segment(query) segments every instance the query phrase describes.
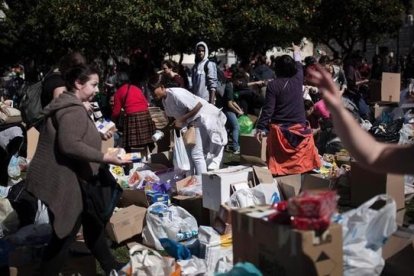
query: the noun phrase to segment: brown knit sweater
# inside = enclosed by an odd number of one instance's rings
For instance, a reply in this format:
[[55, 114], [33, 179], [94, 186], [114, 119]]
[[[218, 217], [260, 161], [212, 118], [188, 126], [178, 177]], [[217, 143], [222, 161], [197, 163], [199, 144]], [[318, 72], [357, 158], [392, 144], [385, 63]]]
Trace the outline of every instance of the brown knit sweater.
[[44, 111], [46, 118], [41, 128], [39, 140], [36, 152], [30, 164], [27, 176], [27, 189], [46, 204], [54, 216], [53, 225], [56, 235], [61, 238], [67, 236], [72, 230], [78, 217], [82, 211], [82, 196], [78, 177], [85, 180], [89, 179], [98, 172], [99, 162], [103, 162], [103, 154], [100, 150], [101, 146], [101, 138], [94, 124], [80, 100], [73, 93], [65, 92], [47, 106]]

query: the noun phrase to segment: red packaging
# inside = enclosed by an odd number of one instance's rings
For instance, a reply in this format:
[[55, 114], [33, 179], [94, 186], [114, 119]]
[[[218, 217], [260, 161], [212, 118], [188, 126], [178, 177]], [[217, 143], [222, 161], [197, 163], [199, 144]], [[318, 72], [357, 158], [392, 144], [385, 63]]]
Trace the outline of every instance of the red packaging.
[[272, 208], [276, 210], [277, 212], [268, 216], [268, 221], [269, 221], [280, 224], [290, 224], [291, 217], [289, 213], [287, 212], [288, 202], [286, 201], [282, 201], [272, 205]]
[[329, 217], [336, 211], [337, 203], [337, 199], [336, 192], [332, 191], [314, 192], [305, 191], [295, 197], [289, 199], [288, 204], [288, 211], [291, 216], [299, 217], [312, 218], [316, 218]]
[[330, 223], [330, 216], [325, 216], [327, 217], [315, 218], [296, 217], [292, 217], [291, 222], [292, 227], [299, 230], [308, 230], [323, 231], [327, 229], [329, 227]]

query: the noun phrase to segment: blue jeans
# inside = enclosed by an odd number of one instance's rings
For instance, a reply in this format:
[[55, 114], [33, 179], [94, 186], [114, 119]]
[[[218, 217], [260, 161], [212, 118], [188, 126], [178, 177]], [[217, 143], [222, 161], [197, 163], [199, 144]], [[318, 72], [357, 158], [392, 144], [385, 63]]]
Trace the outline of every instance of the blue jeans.
[[232, 133], [233, 145], [233, 150], [235, 151], [239, 149], [239, 130], [240, 130], [236, 114], [234, 112], [230, 111], [224, 111], [225, 114], [227, 118], [227, 123], [230, 125]]

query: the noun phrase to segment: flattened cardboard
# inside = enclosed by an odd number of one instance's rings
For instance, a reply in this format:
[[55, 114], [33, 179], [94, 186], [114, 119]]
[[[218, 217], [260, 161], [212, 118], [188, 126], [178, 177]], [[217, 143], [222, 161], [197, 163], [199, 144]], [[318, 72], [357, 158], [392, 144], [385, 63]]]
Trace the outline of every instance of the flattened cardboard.
[[[250, 262], [257, 266], [264, 275], [343, 275], [342, 227], [337, 224], [332, 224], [321, 238], [316, 238], [314, 231], [302, 231], [294, 230], [287, 226], [267, 222], [261, 218], [251, 217], [249, 212], [257, 212], [252, 208], [247, 208], [232, 211], [233, 247], [233, 259], [234, 263], [241, 262]], [[262, 214], [264, 210], [259, 210]]]
[[106, 228], [108, 236], [115, 242], [119, 243], [130, 238], [134, 236], [142, 233], [145, 217], [147, 209], [132, 205], [113, 213], [111, 218]]
[[248, 183], [252, 176], [252, 168], [244, 166], [236, 166], [210, 172], [202, 174], [203, 207], [211, 210], [218, 211], [221, 204], [225, 203], [230, 197], [231, 191], [231, 184], [244, 182]]
[[396, 204], [397, 210], [405, 208], [404, 183], [404, 175], [384, 174], [372, 172], [362, 167], [356, 162], [351, 162], [350, 183], [350, 190], [351, 198], [350, 205], [356, 207], [370, 199], [376, 195], [381, 194], [388, 194], [395, 200]]
[[381, 90], [381, 101], [390, 102], [399, 102], [400, 98], [401, 84], [401, 74], [399, 73], [384, 73], [386, 72], [382, 73]]

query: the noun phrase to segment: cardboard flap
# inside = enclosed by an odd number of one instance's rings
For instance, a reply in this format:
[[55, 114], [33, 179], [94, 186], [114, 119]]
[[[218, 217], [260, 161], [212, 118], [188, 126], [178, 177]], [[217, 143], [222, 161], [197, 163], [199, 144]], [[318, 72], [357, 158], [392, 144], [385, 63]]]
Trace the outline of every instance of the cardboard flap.
[[281, 192], [283, 199], [286, 200], [290, 198], [291, 197], [298, 195], [301, 190], [302, 180], [302, 175], [300, 174], [294, 174], [296, 175], [292, 175], [280, 176], [275, 178], [278, 184], [279, 189]]
[[254, 178], [256, 182], [255, 185], [262, 184], [273, 184], [274, 182], [273, 177], [271, 173], [268, 169], [267, 167], [263, 167], [253, 166], [253, 169], [255, 177]]

